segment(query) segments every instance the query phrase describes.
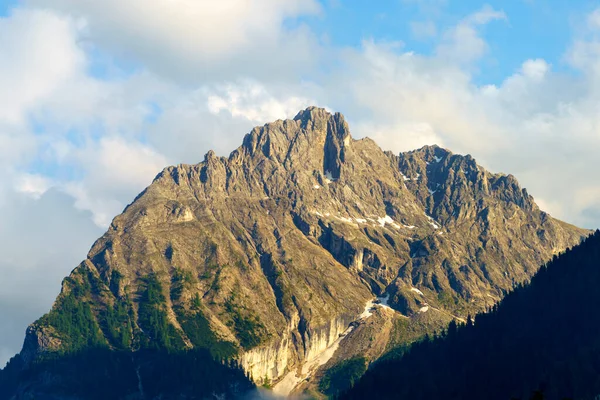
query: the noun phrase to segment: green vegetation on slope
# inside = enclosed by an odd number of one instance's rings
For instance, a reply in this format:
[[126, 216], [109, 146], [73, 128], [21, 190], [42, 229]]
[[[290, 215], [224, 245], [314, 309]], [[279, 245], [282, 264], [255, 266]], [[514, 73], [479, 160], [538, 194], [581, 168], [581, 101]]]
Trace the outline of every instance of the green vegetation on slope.
[[177, 330], [168, 320], [166, 299], [161, 285], [158, 279], [155, 275], [151, 274], [145, 278], [140, 293], [138, 320], [139, 325], [143, 332], [140, 342], [141, 348], [148, 348], [172, 350], [176, 350], [185, 348], [185, 344], [180, 334]]
[[130, 312], [131, 308], [129, 304], [123, 301], [116, 301], [114, 305], [107, 305], [106, 309], [102, 315], [102, 318], [104, 323], [106, 336], [109, 341], [115, 348], [123, 350], [131, 348], [132, 344], [133, 334]]
[[364, 374], [367, 369], [367, 360], [361, 356], [343, 361], [327, 370], [319, 383], [319, 390], [323, 393], [329, 396], [336, 396], [340, 393], [352, 387], [357, 380]]
[[597, 398], [600, 393], [600, 319], [597, 312], [600, 301], [600, 230], [580, 245], [553, 259], [534, 276], [529, 286], [519, 286], [488, 313], [477, 315], [474, 322], [470, 319], [463, 325], [457, 325], [453, 320], [443, 335], [432, 340], [426, 339], [412, 346], [400, 359], [377, 362], [353, 388], [340, 397], [350, 399], [375, 398], [381, 399], [404, 398], [413, 400], [442, 399], [480, 399], [497, 400], [543, 398], [552, 400]]
[[52, 326], [55, 330], [59, 339], [61, 340], [61, 353], [71, 353], [86, 348], [102, 347], [107, 345], [96, 319], [89, 303], [90, 299], [89, 297], [93, 287], [90, 281], [90, 274], [85, 271], [65, 279], [65, 286], [68, 286], [70, 290], [64, 292], [57, 302], [52, 310], [38, 321], [39, 324]]
[[265, 328], [256, 314], [255, 314], [249, 309], [236, 303], [235, 298], [235, 293], [227, 301], [225, 304], [225, 309], [231, 317], [230, 327], [233, 329], [242, 347], [247, 350], [257, 346], [263, 342], [268, 336]]

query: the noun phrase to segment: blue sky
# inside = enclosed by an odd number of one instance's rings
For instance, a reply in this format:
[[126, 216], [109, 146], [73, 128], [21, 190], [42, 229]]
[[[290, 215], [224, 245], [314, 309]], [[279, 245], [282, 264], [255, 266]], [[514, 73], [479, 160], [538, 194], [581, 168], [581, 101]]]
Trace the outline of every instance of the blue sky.
[[8, 15], [11, 9], [17, 5], [18, 5], [18, 1], [16, 0], [0, 0], [0, 16], [4, 16]]
[[574, 20], [593, 9], [595, 3], [590, 1], [544, 0], [525, 0], [481, 2], [472, 0], [460, 1], [433, 1], [404, 0], [369, 2], [354, 0], [352, 1], [327, 1], [323, 3], [324, 14], [300, 19], [308, 24], [317, 32], [330, 40], [333, 45], [354, 47], [359, 45], [363, 39], [373, 39], [377, 41], [399, 42], [403, 44], [402, 49], [430, 55], [435, 48], [436, 38], [419, 36], [411, 28], [413, 23], [432, 23], [439, 35], [452, 27], [467, 15], [487, 4], [506, 13], [508, 21], [498, 21], [485, 27], [483, 35], [490, 45], [490, 56], [481, 62], [476, 79], [477, 83], [498, 83], [518, 69], [523, 61], [529, 58], [544, 58], [559, 69], [569, 69], [561, 58], [572, 37]]
[[200, 162], [208, 149], [227, 156], [253, 127], [280, 118], [293, 117], [300, 109], [314, 104], [345, 113], [354, 137], [370, 136], [385, 150], [404, 151], [435, 143], [458, 153], [470, 153], [488, 170], [514, 174], [545, 211], [568, 222], [591, 228], [600, 227], [600, 112], [600, 5], [592, 1], [524, 0], [505, 1], [403, 0], [387, 1], [299, 0], [225, 0], [221, 1], [155, 0], [104, 0], [100, 2], [76, 0], [0, 0], [0, 166], [5, 174], [0, 184], [0, 242], [4, 245], [0, 268], [0, 316], [0, 364], [20, 349], [25, 327], [49, 308], [60, 287], [60, 281], [85, 255], [90, 246], [123, 208], [168, 164]]

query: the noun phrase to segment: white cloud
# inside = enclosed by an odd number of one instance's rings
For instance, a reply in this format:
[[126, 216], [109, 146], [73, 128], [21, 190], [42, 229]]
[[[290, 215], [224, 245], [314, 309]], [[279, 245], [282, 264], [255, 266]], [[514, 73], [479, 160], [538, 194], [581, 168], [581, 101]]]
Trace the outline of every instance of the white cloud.
[[546, 61], [542, 59], [537, 59], [533, 60], [527, 60], [522, 66], [522, 71], [523, 75], [535, 81], [539, 81], [543, 79], [548, 71], [550, 67]]
[[492, 21], [497, 20], [507, 20], [507, 16], [503, 11], [499, 11], [494, 9], [489, 5], [485, 5], [482, 9], [474, 13], [467, 16], [460, 25], [464, 24], [473, 25], [483, 25], [487, 24]]
[[16, 183], [15, 188], [17, 192], [26, 194], [30, 196], [35, 199], [39, 199], [53, 184], [51, 180], [41, 175], [37, 174], [22, 173], [17, 179]]
[[119, 214], [126, 203], [130, 201], [142, 190], [151, 183], [153, 179], [168, 163], [165, 157], [139, 142], [128, 142], [119, 137], [103, 137], [100, 141], [89, 147], [75, 150], [72, 156], [77, 160], [76, 164], [84, 174], [84, 178], [80, 180], [67, 182], [62, 185], [65, 191], [75, 198], [75, 205], [78, 209], [92, 211], [94, 222], [99, 226], [104, 227], [108, 226], [113, 217]]
[[[350, 116], [350, 120], [361, 124], [366, 134], [370, 134], [370, 127], [379, 127], [374, 131], [383, 141], [382, 145], [394, 151], [409, 150], [419, 144], [435, 142], [451, 145], [446, 138], [445, 132], [462, 132], [466, 135], [473, 131], [474, 142], [478, 142], [473, 126], [481, 123], [485, 116], [478, 111], [479, 105], [465, 114], [464, 109], [473, 105], [473, 92], [469, 90], [470, 76], [459, 68], [445, 62], [409, 52], [398, 52], [392, 48], [372, 42], [364, 42], [362, 52], [350, 52], [345, 55], [346, 74], [339, 74], [333, 82], [336, 87], [329, 87], [328, 92], [339, 92], [340, 86], [344, 88], [343, 110]], [[352, 129], [356, 133], [363, 134], [363, 130]], [[363, 118], [360, 114], [365, 114], [367, 121], [361, 122]], [[385, 137], [382, 132], [390, 132]], [[391, 133], [397, 128], [395, 134]]]
[[443, 35], [443, 39], [437, 49], [438, 56], [445, 59], [464, 64], [468, 64], [481, 58], [488, 50], [487, 42], [481, 36], [480, 31], [481, 27], [495, 20], [508, 20], [504, 12], [495, 10], [489, 6], [484, 6], [482, 9], [466, 17], [455, 26], [448, 30]]
[[147, 68], [173, 79], [200, 82], [210, 77], [235, 76], [242, 70], [271, 78], [293, 68], [303, 68], [311, 64], [314, 36], [304, 27], [286, 29], [284, 21], [306, 15], [316, 15], [322, 11], [317, 0], [224, 0], [220, 1], [198, 0], [132, 0], [125, 2], [118, 0], [95, 2], [75, 0], [57, 0], [50, 3], [44, 0], [27, 0], [28, 5], [49, 7], [87, 21], [87, 41], [121, 56], [141, 63]]
[[254, 123], [264, 123], [264, 121], [270, 121], [293, 117], [301, 109], [313, 104], [315, 102], [305, 98], [301, 98], [293, 96], [283, 99], [277, 99], [270, 94], [265, 87], [255, 82], [244, 82], [240, 84], [233, 84], [221, 85], [216, 88], [216, 93], [210, 94], [207, 99], [209, 111], [213, 114], [217, 114], [223, 111], [230, 113], [234, 117], [242, 117]]
[[24, 111], [42, 98], [46, 97], [84, 63], [84, 58], [73, 39], [73, 32], [77, 27], [68, 19], [59, 17], [49, 11], [17, 9], [9, 18], [0, 18], [0, 88], [0, 121], [13, 124], [24, 123]]

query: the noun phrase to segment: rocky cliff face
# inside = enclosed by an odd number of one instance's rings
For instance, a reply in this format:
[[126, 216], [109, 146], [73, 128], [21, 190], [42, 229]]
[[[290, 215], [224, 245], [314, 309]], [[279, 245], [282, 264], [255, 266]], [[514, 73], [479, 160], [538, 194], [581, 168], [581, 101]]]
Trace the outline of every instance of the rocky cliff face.
[[[486, 172], [471, 156], [456, 155], [435, 146], [397, 155], [383, 151], [370, 139], [354, 140], [342, 115], [308, 107], [292, 120], [278, 121], [254, 129], [227, 159], [209, 152], [201, 164], [167, 167], [112, 223], [108, 231], [94, 244], [85, 261], [64, 281], [62, 291], [50, 313], [29, 327], [23, 354], [28, 361], [48, 352], [75, 351], [91, 344], [129, 351], [154, 346], [179, 349], [204, 347], [220, 358], [236, 357], [256, 382], [275, 381], [331, 345], [362, 311], [367, 300], [388, 293], [397, 318], [410, 322], [428, 312], [461, 319], [498, 301], [514, 284], [529, 278], [546, 259], [577, 242], [588, 232], [559, 221], [540, 211], [525, 190], [520, 188], [514, 177]], [[73, 329], [63, 317], [77, 312], [83, 322]], [[78, 337], [83, 331], [87, 336], [83, 343]]]

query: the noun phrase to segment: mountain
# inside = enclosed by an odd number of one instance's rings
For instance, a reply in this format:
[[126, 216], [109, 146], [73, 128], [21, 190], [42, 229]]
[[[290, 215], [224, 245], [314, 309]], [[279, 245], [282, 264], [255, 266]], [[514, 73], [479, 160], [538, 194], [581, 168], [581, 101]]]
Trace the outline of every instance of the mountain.
[[568, 247], [576, 244], [589, 232], [559, 221], [540, 210], [513, 176], [486, 172], [472, 157], [457, 155], [434, 145], [398, 155], [383, 151], [370, 139], [353, 140], [343, 115], [310, 106], [291, 120], [281, 120], [253, 129], [227, 159], [209, 152], [199, 164], [168, 167], [112, 222], [107, 232], [93, 245], [86, 259], [63, 281], [62, 290], [50, 312], [28, 327], [20, 357], [25, 371], [35, 361], [53, 355], [78, 354], [94, 347], [118, 352], [207, 350], [215, 359], [235, 360], [254, 382], [273, 386], [276, 393], [328, 391], [320, 382], [332, 382], [331, 370], [349, 360], [363, 357], [365, 365], [393, 348], [492, 306], [515, 286], [531, 277], [541, 264]]
[[425, 340], [414, 346], [399, 360], [379, 362], [349, 391], [340, 397], [344, 399], [385, 398], [429, 399], [597, 399], [600, 395], [600, 320], [596, 311], [600, 305], [600, 292], [597, 288], [600, 281], [600, 230], [582, 244], [554, 258], [535, 275], [528, 286], [519, 286], [488, 313], [476, 315], [475, 321], [458, 326], [452, 322], [443, 336], [432, 340]]

